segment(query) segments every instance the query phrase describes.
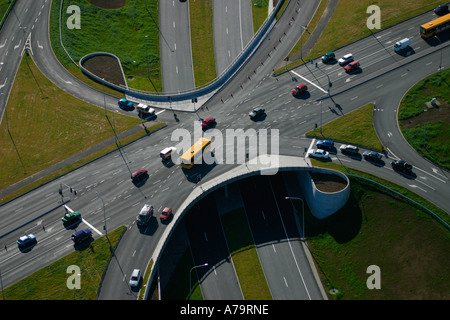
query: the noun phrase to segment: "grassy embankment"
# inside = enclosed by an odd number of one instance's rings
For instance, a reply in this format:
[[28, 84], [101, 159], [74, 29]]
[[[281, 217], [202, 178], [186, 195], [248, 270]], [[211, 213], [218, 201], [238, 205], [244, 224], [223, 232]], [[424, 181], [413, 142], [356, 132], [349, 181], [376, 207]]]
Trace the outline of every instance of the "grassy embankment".
[[[317, 58], [326, 53], [334, 50], [368, 35], [379, 30], [369, 30], [366, 24], [370, 14], [366, 13], [369, 2], [363, 1], [340, 0], [321, 36], [309, 53], [303, 53], [303, 60], [306, 61]], [[371, 2], [370, 4], [379, 6], [381, 14], [381, 28], [383, 29], [426, 11], [432, 9], [442, 3], [438, 0], [380, 0]], [[300, 43], [304, 44], [317, 24], [324, 8], [322, 3], [317, 11], [317, 17], [314, 17], [308, 28], [309, 33], [304, 31], [303, 37], [292, 50], [288, 56], [291, 57], [300, 52]], [[282, 72], [286, 68], [291, 69], [303, 63], [301, 60], [291, 61], [291, 62], [284, 67], [276, 71], [276, 73]]]
[[[72, 96], [57, 87], [42, 75], [31, 59], [25, 56], [18, 71], [0, 128], [0, 149], [2, 156], [0, 160], [0, 188], [4, 188], [51, 166], [105, 140], [115, 136], [110, 123], [115, 123], [115, 129], [118, 134], [141, 123], [140, 119], [107, 111], [108, 118], [105, 117], [105, 110], [91, 105]], [[76, 162], [1, 199], [2, 202], [20, 194], [116, 148], [118, 147], [114, 144], [109, 147], [92, 154], [88, 157]], [[121, 145], [146, 133], [143, 131], [120, 141]], [[158, 124], [147, 129], [150, 131], [155, 130], [165, 124]]]
[[[106, 52], [114, 54], [119, 57], [126, 77], [131, 88], [153, 92], [161, 92], [162, 88], [160, 71], [158, 14], [157, 1], [128, 1], [124, 7], [119, 9], [102, 9], [83, 0], [64, 1], [62, 20], [62, 37], [65, 48], [76, 63], [87, 54], [95, 52]], [[53, 47], [56, 55], [63, 65], [73, 74], [84, 81], [103, 91], [110, 92], [116, 95], [120, 93], [96, 83], [82, 73], [69, 59], [60, 44], [59, 25], [60, 0], [54, 0], [52, 4], [50, 34]], [[65, 21], [71, 16], [65, 12], [69, 5], [76, 5], [80, 8], [81, 16], [81, 28], [71, 30], [65, 26]], [[147, 66], [147, 51], [148, 56], [150, 75], [150, 80], [148, 79]]]
[[[410, 89], [401, 102], [398, 115], [400, 128], [408, 143], [420, 154], [434, 163], [448, 170], [450, 169], [450, 81], [450, 69], [444, 69], [442, 73], [438, 72], [420, 81]], [[426, 105], [432, 98], [436, 98], [440, 105], [436, 106]]]

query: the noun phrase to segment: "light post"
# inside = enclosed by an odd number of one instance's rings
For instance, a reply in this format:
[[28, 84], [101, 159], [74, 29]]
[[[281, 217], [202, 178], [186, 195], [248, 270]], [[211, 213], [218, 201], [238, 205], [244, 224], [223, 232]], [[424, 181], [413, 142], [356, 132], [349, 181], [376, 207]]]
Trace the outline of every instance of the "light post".
[[304, 202], [302, 198], [296, 197], [285, 197], [286, 200], [293, 200], [291, 199], [297, 200], [301, 200], [302, 204], [302, 239], [300, 240], [304, 240], [305, 238], [305, 227], [304, 214], [305, 216], [304, 207]]
[[103, 207], [104, 221], [104, 228], [106, 236], [107, 239], [108, 237], [106, 223], [106, 216], [105, 207], [104, 200], [100, 196], [98, 192], [96, 192], [97, 196], [99, 197], [102, 202]]
[[440, 61], [439, 68], [440, 74], [441, 76], [442, 64], [442, 43], [440, 39], [435, 35], [434, 37], [438, 40], [441, 46], [440, 53]]
[[208, 263], [203, 263], [205, 264], [195, 266], [190, 269], [189, 276], [189, 291], [190, 289], [189, 296], [189, 300], [191, 300], [191, 295], [192, 291], [191, 286], [191, 273], [193, 269], [205, 266], [208, 266]]
[[424, 109], [425, 117], [426, 122], [425, 120], [424, 135], [424, 142], [423, 145], [425, 150], [426, 146], [426, 135], [427, 119], [427, 109]]

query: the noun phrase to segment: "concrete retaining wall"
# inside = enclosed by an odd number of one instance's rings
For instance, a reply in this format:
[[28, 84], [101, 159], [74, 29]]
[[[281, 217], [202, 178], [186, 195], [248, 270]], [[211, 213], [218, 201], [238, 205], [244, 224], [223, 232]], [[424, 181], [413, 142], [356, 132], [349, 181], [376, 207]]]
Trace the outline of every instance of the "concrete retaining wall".
[[[312, 214], [317, 218], [322, 219], [326, 218], [333, 214], [345, 205], [350, 195], [350, 186], [348, 177], [341, 172], [318, 168], [310, 168], [312, 169], [307, 171], [305, 170], [297, 171], [297, 173], [302, 190]], [[319, 172], [317, 173], [336, 175], [348, 183], [342, 190], [334, 192], [326, 192], [319, 190], [315, 184], [311, 175], [311, 172]]]

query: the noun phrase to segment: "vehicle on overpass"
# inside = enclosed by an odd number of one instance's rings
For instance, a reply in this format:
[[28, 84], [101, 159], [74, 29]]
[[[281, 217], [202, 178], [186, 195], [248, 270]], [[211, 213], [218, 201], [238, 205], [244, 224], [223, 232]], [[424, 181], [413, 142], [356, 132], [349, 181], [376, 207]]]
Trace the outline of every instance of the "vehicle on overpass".
[[161, 213], [160, 216], [160, 220], [163, 222], [168, 222], [172, 216], [172, 209], [169, 207], [165, 207]]
[[131, 174], [131, 177], [132, 181], [136, 182], [141, 180], [147, 176], [148, 175], [148, 171], [145, 169], [139, 169]]
[[131, 275], [129, 282], [130, 287], [131, 287], [135, 288], [139, 286], [141, 279], [141, 273], [140, 269], [134, 269]]
[[308, 89], [306, 85], [304, 84], [300, 84], [302, 85], [299, 85], [295, 88], [292, 90], [292, 95], [295, 96], [299, 95], [307, 91]]
[[321, 57], [322, 62], [324, 63], [328, 63], [335, 60], [335, 56], [334, 52], [329, 52], [327, 53]]
[[344, 153], [355, 155], [359, 153], [359, 148], [357, 146], [351, 145], [342, 145], [340, 146], [340, 150], [343, 154]]
[[139, 214], [136, 219], [136, 220], [138, 227], [143, 227], [147, 226], [148, 223], [153, 215], [154, 210], [152, 205], [148, 204], [145, 204], [142, 208]]
[[211, 140], [210, 140], [203, 137], [196, 142], [192, 145], [190, 149], [185, 152], [180, 158], [180, 166], [187, 169], [191, 169], [194, 165], [196, 163], [197, 163], [202, 160], [204, 153], [209, 152], [210, 150]]
[[216, 124], [216, 119], [213, 117], [209, 117], [203, 120], [202, 119], [201, 125], [203, 130], [206, 130], [212, 127]]
[[407, 38], [405, 38], [399, 41], [394, 44], [394, 51], [396, 52], [400, 52], [408, 48], [409, 47], [411, 43], [409, 39]]
[[382, 155], [374, 151], [365, 151], [363, 154], [364, 159], [369, 160], [367, 161], [372, 161], [377, 162], [381, 161], [382, 157]]
[[74, 212], [66, 212], [66, 214], [62, 217], [62, 221], [64, 225], [71, 225], [76, 223], [80, 221], [81, 220], [81, 216], [80, 212], [76, 211], [72, 211]]
[[328, 159], [329, 157], [329, 152], [322, 149], [312, 149], [307, 153], [308, 157], [310, 157], [322, 159]]
[[74, 233], [71, 238], [74, 243], [76, 244], [80, 244], [87, 240], [93, 239], [92, 238], [92, 231], [88, 229], [83, 229], [85, 230], [80, 230]]
[[264, 114], [265, 110], [265, 109], [261, 107], [258, 107], [254, 109], [249, 113], [249, 117], [252, 119], [254, 119]]
[[356, 70], [360, 68], [360, 63], [358, 61], [354, 61], [352, 62], [351, 62], [344, 67], [346, 73], [349, 73]]
[[394, 170], [397, 170], [406, 173], [411, 173], [413, 166], [405, 161], [403, 160], [393, 160], [391, 163], [391, 165]]
[[450, 13], [443, 16], [423, 24], [420, 27], [420, 34], [422, 38], [430, 38], [437, 34], [446, 30], [450, 28]]
[[119, 99], [118, 104], [121, 109], [126, 110], [132, 109], [134, 108], [134, 104], [133, 102], [123, 98], [121, 99]]
[[18, 247], [22, 250], [23, 249], [30, 248], [35, 245], [36, 245], [37, 242], [36, 237], [34, 234], [30, 234], [22, 236], [17, 240]]
[[344, 66], [351, 62], [354, 59], [352, 54], [350, 53], [343, 56], [343, 57], [338, 60], [338, 62], [340, 66]]
[[323, 139], [325, 140], [321, 140], [317, 141], [316, 146], [319, 149], [326, 149], [331, 150], [329, 149], [334, 149], [334, 142], [332, 140], [328, 139]]
[[172, 153], [176, 151], [176, 148], [172, 146], [164, 149], [160, 152], [160, 156], [162, 160], [162, 161], [166, 161], [171, 159], [172, 155]]

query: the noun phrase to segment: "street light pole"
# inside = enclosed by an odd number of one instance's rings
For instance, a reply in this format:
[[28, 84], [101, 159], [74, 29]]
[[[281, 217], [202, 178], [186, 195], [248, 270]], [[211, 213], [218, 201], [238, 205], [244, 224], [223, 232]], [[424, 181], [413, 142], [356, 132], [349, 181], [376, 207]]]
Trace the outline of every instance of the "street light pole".
[[191, 273], [193, 269], [205, 266], [208, 266], [208, 263], [203, 263], [205, 264], [195, 266], [190, 269], [189, 276], [189, 291], [190, 289], [189, 296], [189, 300], [191, 300], [191, 295], [192, 291], [191, 286]]
[[424, 142], [423, 145], [425, 150], [426, 146], [426, 135], [427, 119], [427, 109], [424, 109], [424, 113], [426, 113], [425, 116], [426, 122], [425, 120], [424, 135]]
[[302, 198], [296, 197], [285, 197], [285, 199], [290, 200], [294, 199], [297, 200], [301, 200], [302, 204], [302, 239], [300, 240], [304, 240], [305, 238], [305, 227], [304, 214], [305, 216], [304, 207], [304, 202]]
[[107, 239], [108, 237], [106, 223], [106, 216], [105, 207], [104, 200], [100, 196], [98, 192], [96, 192], [97, 196], [99, 197], [102, 202], [103, 207], [104, 221], [104, 228], [106, 236]]

